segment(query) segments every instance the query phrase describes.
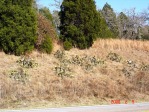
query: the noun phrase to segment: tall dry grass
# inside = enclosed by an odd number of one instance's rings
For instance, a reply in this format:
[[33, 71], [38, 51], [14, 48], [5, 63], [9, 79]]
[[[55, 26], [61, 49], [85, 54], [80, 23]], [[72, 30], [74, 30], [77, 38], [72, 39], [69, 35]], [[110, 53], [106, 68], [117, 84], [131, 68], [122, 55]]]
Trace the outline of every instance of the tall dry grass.
[[143, 51], [149, 51], [149, 41], [134, 40], [119, 39], [101, 39], [97, 40], [93, 46], [93, 48], [103, 48], [110, 49], [114, 50], [112, 49], [123, 50], [129, 50], [131, 49]]
[[[141, 71], [140, 69], [136, 69], [132, 70], [132, 74], [129, 78], [123, 74], [122, 69], [127, 66], [124, 64], [126, 60], [131, 60], [136, 62], [139, 67], [143, 65], [141, 64], [149, 65], [149, 42], [147, 41], [123, 40], [113, 39], [101, 40], [96, 41], [93, 46], [89, 49], [83, 50], [79, 50], [74, 48], [69, 51], [65, 51], [65, 55], [68, 59], [75, 55], [82, 56], [86, 55], [89, 56], [95, 56], [101, 59], [105, 60], [105, 65], [96, 67], [91, 71], [88, 72], [83, 70], [80, 66], [73, 65], [69, 65], [73, 72], [73, 77], [66, 77], [62, 78], [57, 76], [53, 69], [61, 63], [54, 57], [54, 53], [58, 50], [63, 49], [59, 45], [55, 44], [55, 48], [51, 55], [45, 54], [40, 54], [39, 52], [35, 51], [28, 55], [29, 57], [34, 59], [38, 63], [37, 67], [29, 69], [25, 69], [29, 75], [29, 80], [24, 84], [11, 79], [9, 76], [10, 71], [21, 67], [15, 62], [21, 57], [11, 55], [7, 55], [2, 52], [0, 54], [0, 109], [2, 108], [25, 107], [29, 107], [33, 102], [38, 104], [45, 101], [49, 103], [53, 106], [61, 105], [82, 104], [98, 104], [101, 102], [105, 101], [109, 103], [111, 99], [115, 99], [126, 100], [134, 99], [135, 101], [139, 100], [143, 100], [145, 101], [149, 100], [149, 79], [148, 75], [149, 73], [148, 69], [145, 71]], [[109, 52], [114, 52], [118, 54], [122, 57], [122, 62], [114, 62], [106, 58]]]

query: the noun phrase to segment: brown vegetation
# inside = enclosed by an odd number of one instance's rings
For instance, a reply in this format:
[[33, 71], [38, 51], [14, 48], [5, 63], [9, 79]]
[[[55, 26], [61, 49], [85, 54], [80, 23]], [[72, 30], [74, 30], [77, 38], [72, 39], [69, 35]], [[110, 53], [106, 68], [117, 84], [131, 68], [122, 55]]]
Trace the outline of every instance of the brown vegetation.
[[39, 44], [40, 46], [43, 41], [46, 35], [47, 36], [48, 35], [50, 37], [54, 40], [57, 38], [56, 29], [53, 27], [52, 22], [51, 22], [47, 19], [41, 14], [39, 14], [37, 15], [38, 19], [38, 33], [37, 31], [38, 35], [38, 38], [36, 44], [38, 48]]
[[[84, 105], [95, 104], [100, 104], [101, 102], [105, 102], [110, 103], [110, 100], [114, 99], [127, 100], [135, 100], [136, 102], [140, 100], [145, 101], [149, 101], [149, 41], [115, 40], [97, 40], [94, 44], [90, 49], [83, 50], [79, 50], [74, 48], [69, 51], [64, 51], [64, 57], [59, 58], [54, 55], [58, 49], [59, 50], [62, 51], [61, 47], [55, 44], [55, 48], [51, 55], [41, 54], [36, 51], [32, 52], [28, 57], [33, 59], [37, 66], [32, 67], [28, 68], [21, 66], [16, 61], [20, 60], [21, 57], [11, 55], [7, 55], [2, 52], [0, 54], [0, 93], [0, 108], [29, 107], [32, 101], [33, 102], [40, 105], [45, 104], [50, 104], [50, 106], [58, 106], [82, 104]], [[16, 79], [10, 77], [10, 73], [14, 70], [20, 70], [20, 68], [24, 70], [24, 73], [28, 74], [23, 82], [15, 78]], [[63, 77], [55, 73], [55, 67], [61, 67], [67, 70], [70, 70], [71, 75], [64, 75]], [[113, 53], [117, 54], [112, 58], [108, 58], [109, 53]], [[118, 61], [112, 60], [118, 58], [116, 57], [121, 57], [121, 60]], [[86, 63], [90, 69], [86, 69]], [[98, 62], [99, 59], [99, 63], [92, 63], [94, 62]], [[93, 62], [89, 60], [94, 60]]]

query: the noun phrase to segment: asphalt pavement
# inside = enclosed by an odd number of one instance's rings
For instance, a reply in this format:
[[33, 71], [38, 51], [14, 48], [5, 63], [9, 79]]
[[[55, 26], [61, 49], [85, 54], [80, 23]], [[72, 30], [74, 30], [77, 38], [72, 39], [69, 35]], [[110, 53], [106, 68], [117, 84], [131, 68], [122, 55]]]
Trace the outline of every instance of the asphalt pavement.
[[131, 104], [116, 104], [106, 105], [92, 106], [88, 106], [72, 107], [56, 108], [50, 108], [42, 109], [38, 109], [22, 110], [1, 110], [0, 108], [0, 112], [149, 112], [149, 102], [145, 103], [141, 103]]

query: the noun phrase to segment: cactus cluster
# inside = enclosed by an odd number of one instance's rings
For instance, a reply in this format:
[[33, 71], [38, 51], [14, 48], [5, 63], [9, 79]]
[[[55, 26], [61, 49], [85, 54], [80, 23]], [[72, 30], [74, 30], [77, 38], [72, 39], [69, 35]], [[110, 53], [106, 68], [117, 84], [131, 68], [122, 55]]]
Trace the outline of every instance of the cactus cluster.
[[18, 69], [10, 72], [9, 77], [14, 80], [18, 82], [25, 83], [26, 82], [28, 78], [28, 74], [21, 68]]
[[58, 60], [62, 60], [63, 59], [65, 55], [64, 51], [58, 50], [54, 53], [55, 58], [60, 59]]
[[149, 71], [149, 65], [142, 64], [140, 69], [142, 70], [140, 71]]
[[119, 62], [122, 60], [122, 57], [115, 53], [110, 52], [107, 56], [108, 59], [112, 61]]
[[104, 64], [104, 61], [94, 56], [86, 56], [88, 55], [82, 56], [76, 55], [72, 55], [71, 58], [67, 58], [65, 55], [65, 52], [63, 51], [58, 50], [54, 55], [56, 59], [57, 58], [59, 60], [60, 64], [54, 68], [55, 71], [57, 75], [61, 77], [65, 76], [69, 77], [72, 76], [72, 71], [70, 67], [68, 66], [71, 65], [80, 66], [83, 70], [88, 71], [92, 70], [94, 66], [95, 68], [97, 65], [101, 65]]
[[137, 63], [135, 61], [129, 60], [128, 60], [124, 61], [123, 65], [124, 63], [124, 68], [122, 70], [123, 74], [127, 77], [133, 76], [138, 69], [139, 68]]
[[132, 74], [133, 69], [127, 68], [129, 67], [124, 67], [122, 70], [122, 71], [126, 77], [130, 77]]
[[71, 63], [69, 59], [66, 59], [65, 54], [65, 52], [63, 51], [57, 50], [54, 54], [55, 58], [59, 60], [60, 64], [54, 68], [55, 73], [60, 77], [62, 78], [65, 77], [72, 77], [72, 70], [67, 66]]
[[86, 55], [87, 56], [82, 56], [82, 57], [77, 55], [75, 57], [74, 55], [71, 59], [71, 63], [75, 65], [81, 66], [82, 67], [86, 70], [88, 71], [89, 70], [94, 69], [92, 68], [100, 64], [104, 64], [104, 61], [97, 58], [95, 56], [91, 57]]
[[24, 57], [26, 56], [22, 57], [18, 60], [17, 61], [17, 62], [21, 67], [26, 68], [33, 68], [37, 66], [39, 64], [35, 63], [35, 61], [34, 60], [28, 57]]
[[9, 74], [10, 78], [16, 81], [20, 82], [25, 83], [28, 78], [29, 75], [26, 73], [24, 69], [27, 68], [27, 69], [36, 67], [38, 65], [37, 62], [36, 64], [34, 60], [28, 57], [24, 56], [23, 56], [18, 60], [15, 62], [18, 63], [20, 67], [20, 68], [16, 70], [12, 70]]
[[140, 64], [135, 61], [130, 60], [126, 60], [128, 61], [125, 61], [125, 64], [123, 69], [122, 70], [122, 71], [126, 77], [129, 77], [134, 75], [139, 71], [144, 71], [142, 72], [149, 71], [149, 65], [147, 65], [143, 63], [141, 64], [140, 62]]
[[71, 73], [72, 75], [72, 73], [71, 69], [68, 67], [60, 65], [61, 66], [55, 67], [55, 71], [58, 76], [62, 78], [66, 76], [67, 77], [72, 77]]
[[139, 69], [139, 68], [138, 64], [134, 61], [130, 60], [127, 60], [127, 66], [133, 68]]

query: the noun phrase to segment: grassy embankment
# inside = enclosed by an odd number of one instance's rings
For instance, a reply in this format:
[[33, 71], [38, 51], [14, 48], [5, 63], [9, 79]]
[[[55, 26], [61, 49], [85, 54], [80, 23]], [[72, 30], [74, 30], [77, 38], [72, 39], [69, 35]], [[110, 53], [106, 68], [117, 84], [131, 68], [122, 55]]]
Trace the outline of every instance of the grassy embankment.
[[[71, 49], [70, 51], [66, 51], [62, 52], [62, 48], [56, 44], [54, 45], [54, 49], [51, 55], [44, 54], [34, 51], [30, 54], [28, 54], [25, 58], [17, 56], [11, 55], [7, 55], [0, 51], [0, 109], [7, 108], [11, 108], [46, 107], [72, 106], [75, 105], [95, 105], [104, 103], [111, 104], [110, 100], [114, 100], [119, 99], [122, 101], [129, 100], [127, 101], [135, 100], [135, 102], [142, 101], [149, 101], [149, 41], [143, 41], [121, 40], [114, 40], [97, 40], [94, 44], [90, 49], [86, 50]], [[34, 61], [30, 60], [33, 59]]]

